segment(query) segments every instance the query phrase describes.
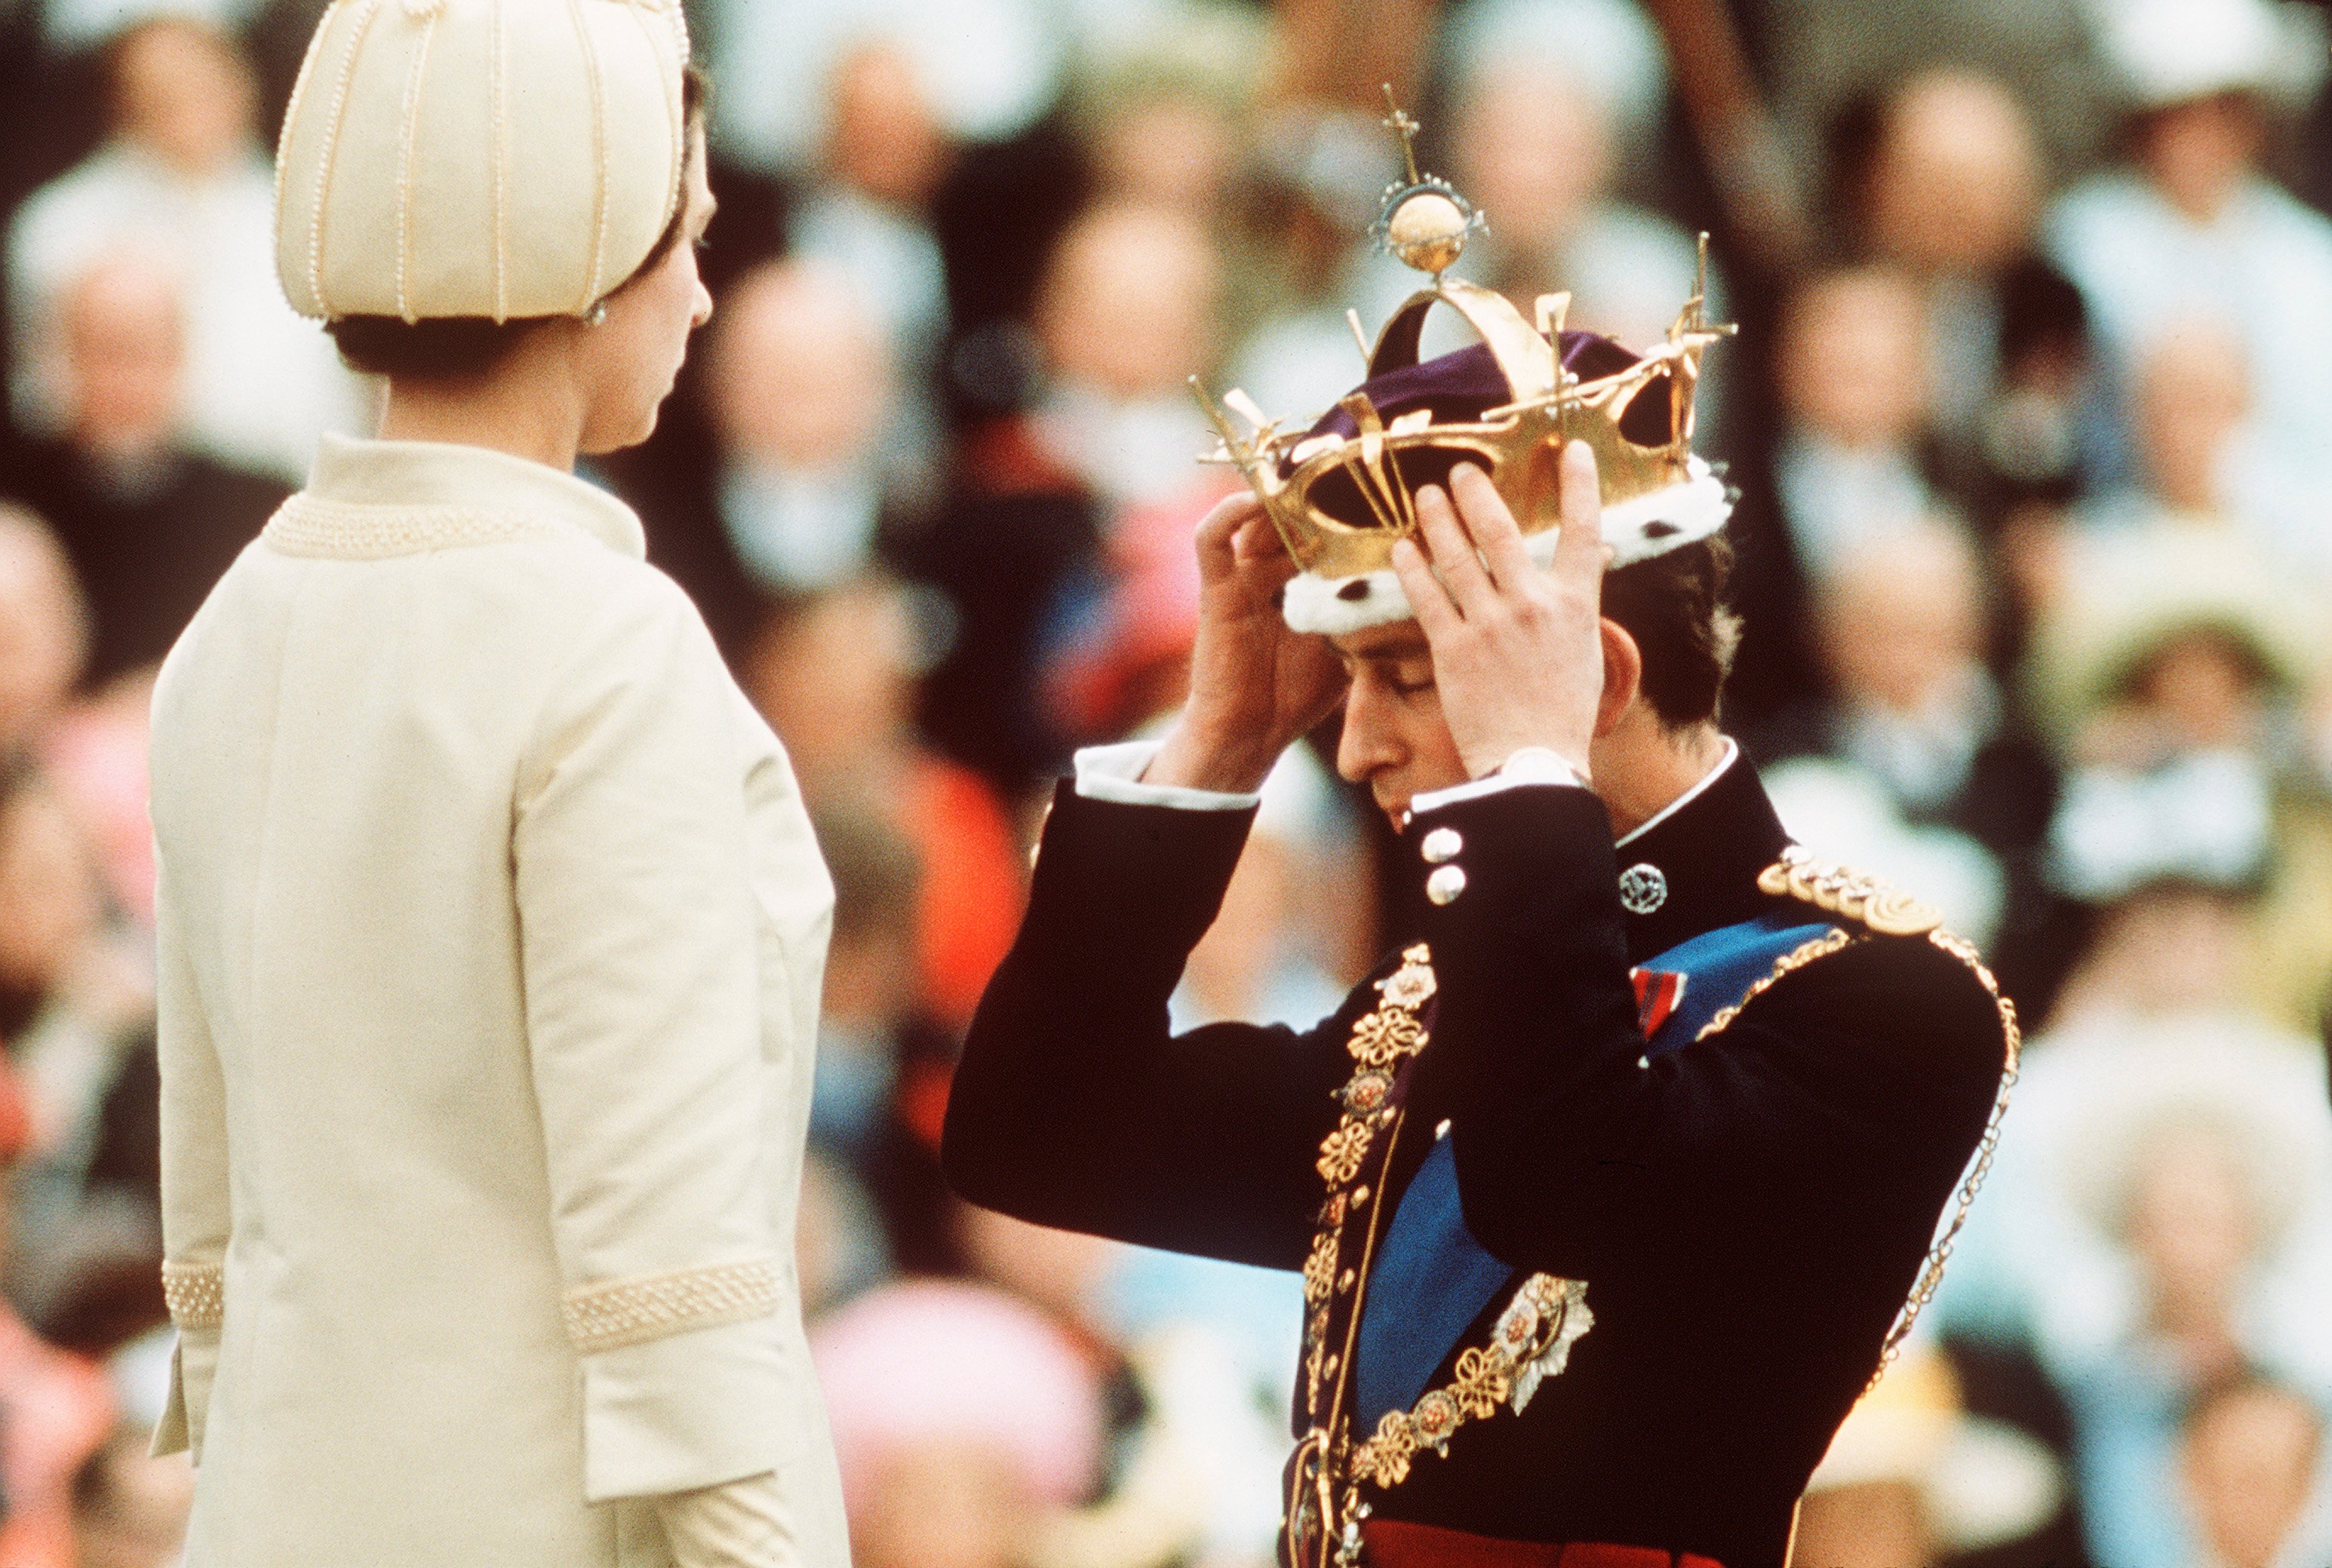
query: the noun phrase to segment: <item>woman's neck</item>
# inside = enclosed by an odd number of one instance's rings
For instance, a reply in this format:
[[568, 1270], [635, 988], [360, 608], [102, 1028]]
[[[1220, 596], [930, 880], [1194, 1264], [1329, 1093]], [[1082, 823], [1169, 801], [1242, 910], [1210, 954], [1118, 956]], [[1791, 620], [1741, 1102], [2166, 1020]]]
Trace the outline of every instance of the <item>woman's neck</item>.
[[573, 470], [580, 446], [584, 419], [581, 401], [563, 378], [543, 375], [522, 348], [507, 363], [484, 377], [443, 381], [392, 379], [378, 430], [379, 439], [466, 444], [510, 453], [564, 471]]

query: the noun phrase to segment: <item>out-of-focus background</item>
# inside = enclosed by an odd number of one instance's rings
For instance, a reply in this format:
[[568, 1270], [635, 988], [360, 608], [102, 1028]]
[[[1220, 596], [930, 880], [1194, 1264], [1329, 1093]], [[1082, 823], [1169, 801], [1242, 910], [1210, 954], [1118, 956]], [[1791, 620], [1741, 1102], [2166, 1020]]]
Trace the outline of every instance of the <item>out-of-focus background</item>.
[[[1195, 614], [1190, 525], [1228, 487], [1182, 384], [1194, 372], [1305, 422], [1361, 375], [1347, 307], [1372, 328], [1413, 280], [1362, 239], [1396, 162], [1381, 83], [1424, 119], [1420, 154], [1489, 214], [1458, 271], [1521, 296], [1569, 288], [1573, 322], [1644, 345], [1690, 291], [1696, 230], [1713, 233], [1715, 303], [1744, 330], [1711, 359], [1701, 445], [1732, 463], [1746, 639], [1726, 711], [1801, 837], [1937, 901], [1992, 954], [2032, 1037], [1995, 1172], [1917, 1343], [1841, 1433], [1804, 1511], [1802, 1564], [2323, 1568], [2332, 1551], [2332, 1107], [2325, 1084], [2332, 937], [2332, 139], [2322, 5], [2171, 0], [692, 0], [722, 205], [705, 260], [720, 306], [651, 444], [592, 470], [645, 514], [654, 556], [692, 592], [800, 772], [839, 890], [800, 1253], [862, 1568], [1230, 1568], [1268, 1561], [1298, 1316], [1293, 1280], [1038, 1231], [952, 1202], [934, 1154], [957, 1041], [1016, 923], [1037, 811], [1073, 747], [1160, 725], [1177, 701]], [[215, 579], [300, 477], [319, 431], [364, 429], [374, 395], [281, 300], [271, 261], [270, 141], [320, 0], [0, 0], [0, 1568], [128, 1568], [175, 1560], [191, 1475], [142, 1455], [163, 1383], [143, 720], [153, 669]], [[1175, 999], [1180, 1018], [1316, 1019], [1401, 921], [1381, 823], [1313, 746], [1281, 765], [1227, 904]]]

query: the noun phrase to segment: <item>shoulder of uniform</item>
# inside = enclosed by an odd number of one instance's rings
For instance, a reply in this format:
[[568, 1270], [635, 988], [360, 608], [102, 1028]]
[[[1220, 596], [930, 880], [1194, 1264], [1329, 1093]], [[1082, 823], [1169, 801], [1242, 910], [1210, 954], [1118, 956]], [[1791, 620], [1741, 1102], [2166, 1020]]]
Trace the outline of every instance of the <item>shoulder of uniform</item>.
[[1942, 912], [1873, 875], [1820, 859], [1793, 844], [1759, 874], [1758, 888], [1768, 896], [1787, 898], [1860, 926], [1874, 935], [1908, 936], [1942, 936]]
[[2003, 1025], [2012, 1038], [2017, 1032], [2013, 1009], [1974, 944], [1944, 927], [1941, 911], [1870, 874], [1821, 860], [1793, 844], [1759, 875], [1758, 888], [1769, 896], [1789, 898], [1861, 927], [1873, 936], [1920, 938], [1952, 959], [1973, 976], [2002, 1015]]

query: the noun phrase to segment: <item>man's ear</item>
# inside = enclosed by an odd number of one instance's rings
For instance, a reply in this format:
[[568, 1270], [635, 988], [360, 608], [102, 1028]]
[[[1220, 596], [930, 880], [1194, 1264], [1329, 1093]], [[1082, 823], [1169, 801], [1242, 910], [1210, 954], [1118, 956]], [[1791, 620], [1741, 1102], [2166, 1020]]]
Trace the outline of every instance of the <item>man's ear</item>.
[[1600, 622], [1604, 683], [1597, 711], [1594, 733], [1598, 738], [1609, 735], [1640, 696], [1642, 660], [1639, 647], [1630, 632], [1608, 616]]

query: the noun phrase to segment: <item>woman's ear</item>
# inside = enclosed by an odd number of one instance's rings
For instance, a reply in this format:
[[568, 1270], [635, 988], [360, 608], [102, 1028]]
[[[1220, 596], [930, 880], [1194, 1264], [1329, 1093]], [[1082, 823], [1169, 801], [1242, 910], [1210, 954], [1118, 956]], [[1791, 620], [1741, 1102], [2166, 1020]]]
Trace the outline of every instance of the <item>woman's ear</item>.
[[1603, 687], [1598, 708], [1594, 733], [1598, 738], [1610, 734], [1639, 697], [1643, 665], [1639, 649], [1630, 633], [1608, 616], [1600, 622], [1603, 671]]

